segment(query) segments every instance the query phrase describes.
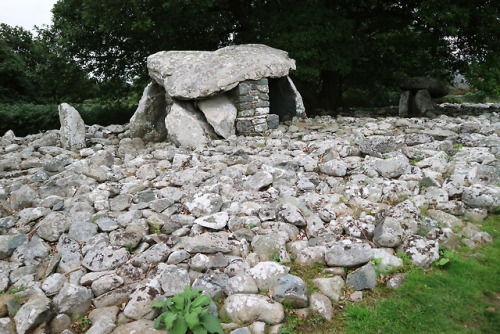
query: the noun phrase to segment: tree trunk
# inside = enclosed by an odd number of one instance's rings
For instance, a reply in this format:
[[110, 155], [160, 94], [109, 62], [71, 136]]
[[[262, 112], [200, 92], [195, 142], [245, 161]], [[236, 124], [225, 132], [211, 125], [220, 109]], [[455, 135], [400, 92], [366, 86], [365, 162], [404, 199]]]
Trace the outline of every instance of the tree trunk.
[[321, 107], [327, 110], [329, 114], [333, 115], [337, 115], [337, 109], [341, 106], [342, 88], [342, 79], [340, 73], [336, 71], [322, 70], [320, 74], [322, 83], [322, 87], [320, 93]]

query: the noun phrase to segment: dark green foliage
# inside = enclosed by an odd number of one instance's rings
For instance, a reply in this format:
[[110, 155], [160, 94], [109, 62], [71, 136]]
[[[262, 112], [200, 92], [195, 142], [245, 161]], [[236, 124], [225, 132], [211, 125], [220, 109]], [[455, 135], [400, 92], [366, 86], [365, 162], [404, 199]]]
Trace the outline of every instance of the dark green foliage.
[[[12, 129], [17, 136], [24, 136], [30, 134], [35, 134], [47, 130], [60, 128], [57, 104], [47, 104], [39, 105], [28, 103], [19, 103], [17, 104], [0, 104], [0, 135], [2, 135], [7, 131]], [[137, 107], [138, 106], [119, 101], [117, 102], [102, 102], [96, 101], [92, 103], [76, 104], [71, 105], [78, 110], [86, 125], [98, 124], [104, 126], [112, 124], [123, 124], [129, 121]]]
[[[63, 48], [89, 70], [99, 79], [120, 78], [136, 82], [135, 88], [139, 91], [147, 81], [145, 58], [152, 53], [162, 50], [212, 50], [228, 44], [262, 43], [289, 51], [291, 57], [297, 60], [297, 71], [292, 75], [309, 107], [318, 107], [334, 111], [338, 107], [345, 92], [348, 97], [359, 93], [363, 97], [359, 101], [368, 107], [394, 103], [399, 81], [406, 76], [429, 75], [449, 82], [456, 70], [461, 70], [473, 82], [488, 92], [498, 89], [499, 54], [498, 50], [499, 14], [495, 1], [482, 1], [479, 6], [475, 2], [450, 0], [402, 1], [291, 0], [285, 2], [277, 0], [199, 0], [195, 1], [177, 0], [61, 0], [54, 6], [54, 30]], [[351, 106], [357, 99], [350, 98]]]
[[165, 328], [169, 333], [176, 334], [183, 334], [187, 333], [188, 329], [193, 333], [198, 334], [216, 333], [220, 334], [224, 333], [220, 323], [218, 319], [210, 314], [210, 303], [211, 299], [208, 295], [203, 295], [201, 290], [192, 290], [186, 284], [185, 291], [165, 300], [164, 302], [154, 302], [152, 306], [157, 308], [161, 308], [165, 311], [157, 317], [154, 323], [154, 328], [159, 329]]
[[309, 109], [322, 108], [334, 113], [344, 97], [347, 106], [379, 106], [397, 103], [398, 83], [406, 76], [427, 75], [449, 82], [458, 69], [478, 89], [489, 95], [500, 94], [500, 18], [500, 7], [495, 0], [477, 2], [461, 0], [387, 1], [365, 0], [356, 2], [344, 0], [196, 0], [60, 0], [53, 7], [53, 26], [38, 31], [36, 36], [22, 29], [2, 25], [0, 31], [0, 103], [27, 102], [40, 103], [81, 102], [91, 98], [110, 100], [132, 95], [138, 100], [140, 93], [149, 80], [145, 62], [147, 56], [161, 50], [213, 50], [229, 44], [261, 43], [286, 50], [297, 62], [297, 69], [292, 76]]

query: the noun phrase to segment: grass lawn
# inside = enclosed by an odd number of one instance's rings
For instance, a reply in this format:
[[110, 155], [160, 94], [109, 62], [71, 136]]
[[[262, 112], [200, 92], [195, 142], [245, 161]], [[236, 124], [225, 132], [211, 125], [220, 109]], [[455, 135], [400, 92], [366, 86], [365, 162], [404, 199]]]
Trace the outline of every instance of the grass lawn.
[[[282, 334], [301, 333], [459, 333], [500, 333], [500, 216], [492, 216], [486, 221], [482, 222], [483, 230], [491, 234], [494, 239], [494, 243], [479, 249], [471, 250], [467, 248], [459, 249], [456, 256], [442, 268], [434, 267], [428, 270], [413, 268], [408, 271], [406, 282], [399, 289], [395, 290], [381, 286], [372, 291], [364, 292], [364, 301], [357, 304], [340, 304], [333, 306], [336, 308], [333, 320], [329, 322], [323, 321], [318, 315], [312, 315], [305, 319], [299, 318], [289, 311], [286, 324], [281, 330]], [[485, 256], [479, 257], [470, 257], [477, 252]]]

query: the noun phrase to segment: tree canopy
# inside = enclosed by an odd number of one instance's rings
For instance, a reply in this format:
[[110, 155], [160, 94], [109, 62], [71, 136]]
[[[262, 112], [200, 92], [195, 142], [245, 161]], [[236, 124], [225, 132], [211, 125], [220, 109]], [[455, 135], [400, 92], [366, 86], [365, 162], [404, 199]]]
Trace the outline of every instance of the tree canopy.
[[[229, 44], [260, 43], [286, 50], [297, 62], [297, 70], [293, 75], [298, 87], [310, 107], [335, 111], [340, 104], [342, 96], [350, 91], [362, 92], [376, 103], [387, 103], [387, 92], [396, 91], [401, 78], [428, 74], [450, 83], [456, 71], [460, 71], [475, 87], [489, 93], [500, 94], [500, 55], [498, 43], [500, 39], [500, 7], [495, 0], [472, 2], [464, 0], [385, 1], [369, 0], [354, 1], [339, 0], [71, 0], [59, 0], [53, 8], [53, 26], [40, 32], [36, 38], [19, 30], [7, 33], [4, 25], [0, 35], [0, 96], [14, 92], [20, 96], [28, 96], [34, 85], [44, 86], [43, 95], [57, 101], [62, 96], [75, 98], [80, 94], [89, 96], [91, 79], [98, 82], [99, 89], [93, 93], [110, 96], [127, 93], [130, 89], [140, 91], [149, 80], [145, 60], [148, 55], [164, 50], [213, 50]], [[32, 75], [37, 76], [41, 81], [33, 80]], [[39, 84], [44, 80], [53, 84]]]

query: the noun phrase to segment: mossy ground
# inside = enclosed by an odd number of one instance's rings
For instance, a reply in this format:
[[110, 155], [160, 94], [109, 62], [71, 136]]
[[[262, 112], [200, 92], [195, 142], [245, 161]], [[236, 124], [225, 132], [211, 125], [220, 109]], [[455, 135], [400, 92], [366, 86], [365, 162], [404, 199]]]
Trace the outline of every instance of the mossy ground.
[[[500, 215], [495, 215], [482, 223], [482, 229], [493, 236], [495, 242], [482, 248], [473, 250], [462, 248], [454, 259], [441, 268], [434, 267], [427, 270], [413, 268], [408, 271], [405, 284], [396, 290], [381, 286], [371, 291], [364, 291], [364, 301], [357, 304], [341, 302], [334, 305], [334, 316], [332, 321], [325, 321], [314, 313], [303, 319], [296, 315], [293, 310], [287, 310], [286, 324], [281, 329], [281, 334], [304, 333], [458, 333], [500, 333]], [[320, 275], [322, 268], [318, 266], [308, 267], [292, 266], [291, 273], [301, 277], [307, 282]], [[480, 257], [471, 255], [481, 253]]]

